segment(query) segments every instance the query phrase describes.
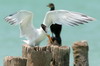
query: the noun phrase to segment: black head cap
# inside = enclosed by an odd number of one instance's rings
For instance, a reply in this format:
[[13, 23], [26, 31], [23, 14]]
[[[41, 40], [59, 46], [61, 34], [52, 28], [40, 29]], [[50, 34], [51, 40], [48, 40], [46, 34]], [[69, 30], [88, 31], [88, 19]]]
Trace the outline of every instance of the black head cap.
[[41, 24], [42, 29], [47, 33], [46, 28], [47, 27], [43, 24]]
[[51, 8], [54, 7], [54, 4], [52, 3], [50, 3], [46, 6]]

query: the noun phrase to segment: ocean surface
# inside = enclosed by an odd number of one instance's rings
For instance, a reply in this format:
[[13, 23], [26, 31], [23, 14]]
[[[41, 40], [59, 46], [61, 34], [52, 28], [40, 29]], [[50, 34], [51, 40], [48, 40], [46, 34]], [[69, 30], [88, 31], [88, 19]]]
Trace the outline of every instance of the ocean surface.
[[[100, 66], [100, 0], [0, 0], [0, 66], [3, 66], [3, 60], [5, 56], [21, 56], [22, 49], [22, 45], [25, 43], [21, 41], [25, 38], [20, 38], [19, 35], [20, 34], [19, 30], [19, 26], [12, 26], [5, 22], [4, 18], [8, 15], [17, 11], [22, 10], [28, 10], [33, 12], [34, 16], [33, 21], [33, 25], [37, 28], [39, 28], [42, 23], [46, 12], [49, 11], [49, 8], [46, 7], [48, 3], [54, 3], [56, 7], [57, 11], [58, 9], [62, 9], [72, 11], [84, 13], [95, 18], [96, 20], [91, 22], [87, 24], [82, 25], [74, 27], [66, 26], [64, 24], [61, 35], [62, 39], [62, 45], [70, 46], [70, 47], [72, 46], [74, 42], [83, 40], [87, 40], [88, 41], [89, 49], [89, 65], [92, 66]], [[70, 65], [71, 66], [73, 66], [73, 61], [72, 48], [71, 48]], [[47, 44], [47, 39], [46, 39], [39, 45], [44, 46]]]

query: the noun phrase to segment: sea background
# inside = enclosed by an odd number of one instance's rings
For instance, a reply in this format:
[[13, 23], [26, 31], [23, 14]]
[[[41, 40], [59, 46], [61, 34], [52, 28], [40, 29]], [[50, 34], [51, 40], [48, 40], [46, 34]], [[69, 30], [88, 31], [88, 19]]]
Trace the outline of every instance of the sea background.
[[[54, 3], [56, 7], [57, 11], [58, 9], [62, 9], [72, 11], [84, 13], [95, 18], [96, 20], [87, 24], [82, 25], [74, 27], [67, 26], [63, 25], [62, 34], [61, 32], [62, 41], [62, 45], [70, 46], [70, 47], [72, 46], [74, 42], [83, 40], [87, 40], [88, 41], [89, 49], [89, 65], [92, 66], [100, 66], [100, 21], [99, 23], [100, 15], [100, 0], [0, 0], [0, 66], [3, 66], [3, 60], [5, 56], [21, 56], [22, 54], [21, 55], [22, 50], [22, 46], [24, 43], [22, 42], [22, 38], [19, 37], [20, 32], [19, 30], [19, 26], [12, 26], [5, 22], [4, 18], [8, 15], [17, 11], [22, 10], [27, 10], [32, 11], [34, 15], [33, 22], [34, 26], [37, 28], [39, 28], [42, 23], [46, 12], [50, 9], [45, 6], [49, 3]], [[71, 48], [70, 65], [71, 66], [73, 66], [73, 61], [72, 48]], [[44, 46], [47, 44], [47, 39], [46, 39], [39, 45]]]

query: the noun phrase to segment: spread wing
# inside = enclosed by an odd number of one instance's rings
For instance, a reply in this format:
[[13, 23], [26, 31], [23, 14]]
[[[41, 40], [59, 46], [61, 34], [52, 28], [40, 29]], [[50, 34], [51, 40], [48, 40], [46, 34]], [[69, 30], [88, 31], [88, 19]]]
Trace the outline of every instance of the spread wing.
[[68, 11], [66, 10], [53, 10], [55, 11], [50, 11], [46, 13], [45, 18], [43, 24], [47, 26], [48, 27], [52, 24], [54, 23], [68, 25], [72, 26], [77, 25], [78, 26], [80, 24], [88, 23], [88, 21], [92, 21], [95, 19], [91, 17], [81, 13]]
[[34, 39], [37, 35], [37, 31], [34, 27], [32, 23], [32, 19], [33, 13], [29, 11], [22, 10], [20, 11], [16, 12], [18, 13], [12, 14], [11, 14], [4, 19], [12, 25], [19, 25], [20, 29], [20, 35], [21, 37], [25, 37], [29, 39]]

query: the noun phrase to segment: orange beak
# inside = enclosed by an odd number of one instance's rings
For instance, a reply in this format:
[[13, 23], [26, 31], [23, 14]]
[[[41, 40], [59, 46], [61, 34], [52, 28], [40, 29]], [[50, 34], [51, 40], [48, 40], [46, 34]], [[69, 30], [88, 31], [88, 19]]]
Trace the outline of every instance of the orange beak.
[[50, 43], [53, 43], [53, 41], [51, 37], [49, 36], [51, 35], [47, 35], [48, 39], [49, 39]]

